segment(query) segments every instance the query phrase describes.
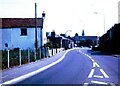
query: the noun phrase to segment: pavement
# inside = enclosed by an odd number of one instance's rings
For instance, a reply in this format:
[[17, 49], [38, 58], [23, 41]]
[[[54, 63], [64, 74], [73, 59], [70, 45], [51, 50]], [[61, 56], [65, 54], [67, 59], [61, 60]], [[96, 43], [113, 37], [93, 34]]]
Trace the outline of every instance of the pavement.
[[17, 78], [21, 76], [25, 75], [32, 72], [42, 68], [58, 60], [64, 55], [66, 51], [62, 51], [58, 53], [53, 56], [45, 58], [41, 60], [37, 60], [36, 62], [33, 62], [19, 66], [18, 66], [11, 68], [3, 70], [2, 71], [2, 75], [1, 79], [2, 79], [0, 82], [0, 84], [4, 83]]

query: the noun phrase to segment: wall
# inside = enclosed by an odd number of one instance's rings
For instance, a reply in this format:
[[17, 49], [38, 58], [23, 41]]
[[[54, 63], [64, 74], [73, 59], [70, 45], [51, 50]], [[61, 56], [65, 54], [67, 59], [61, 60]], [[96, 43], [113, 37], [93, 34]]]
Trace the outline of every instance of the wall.
[[[19, 48], [23, 50], [24, 49], [29, 49], [27, 48], [34, 49], [35, 45], [35, 29], [33, 28], [27, 28], [27, 36], [21, 36], [21, 29], [19, 28], [8, 28], [6, 29], [2, 29], [2, 49], [5, 49], [5, 43], [8, 43], [8, 48], [12, 49], [15, 48]], [[38, 28], [37, 31], [38, 31], [37, 35], [38, 41], [38, 46], [39, 48], [41, 43], [39, 42], [41, 41], [40, 38], [40, 32], [41, 34], [40, 30], [42, 29]]]
[[5, 44], [6, 43], [9, 45], [7, 46], [11, 48], [12, 47], [11, 42], [11, 33], [12, 29], [5, 28], [7, 29], [0, 29], [2, 33], [2, 45], [1, 49], [6, 49]]

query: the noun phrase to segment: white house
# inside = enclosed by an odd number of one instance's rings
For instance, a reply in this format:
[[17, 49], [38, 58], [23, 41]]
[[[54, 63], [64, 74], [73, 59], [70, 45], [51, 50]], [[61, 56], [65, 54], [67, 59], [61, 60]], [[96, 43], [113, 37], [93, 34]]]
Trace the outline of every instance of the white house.
[[42, 30], [43, 24], [43, 18], [37, 18], [36, 20], [36, 24], [35, 22], [35, 18], [1, 18], [0, 21], [0, 40], [1, 38], [0, 43], [1, 41], [0, 46], [0, 50], [3, 50], [7, 48], [11, 49], [18, 48], [22, 49], [22, 50], [30, 48], [30, 49], [34, 49], [35, 47], [35, 28], [37, 25], [37, 39], [38, 47], [41, 47]]

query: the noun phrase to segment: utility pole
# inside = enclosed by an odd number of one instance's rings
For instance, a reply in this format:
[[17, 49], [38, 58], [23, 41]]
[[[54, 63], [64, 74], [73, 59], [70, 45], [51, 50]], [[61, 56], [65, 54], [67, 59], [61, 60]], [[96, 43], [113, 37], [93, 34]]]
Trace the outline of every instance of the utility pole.
[[35, 2], [35, 59], [36, 61], [37, 53], [37, 49], [38, 45], [37, 40], [37, 4]]

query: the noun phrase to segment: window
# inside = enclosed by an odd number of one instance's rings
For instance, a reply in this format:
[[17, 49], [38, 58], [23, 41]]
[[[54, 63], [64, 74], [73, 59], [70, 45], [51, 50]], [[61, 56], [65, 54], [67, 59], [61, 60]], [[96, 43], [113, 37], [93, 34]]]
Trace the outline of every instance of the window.
[[25, 28], [21, 28], [21, 36], [27, 36], [27, 28], [23, 27]]

